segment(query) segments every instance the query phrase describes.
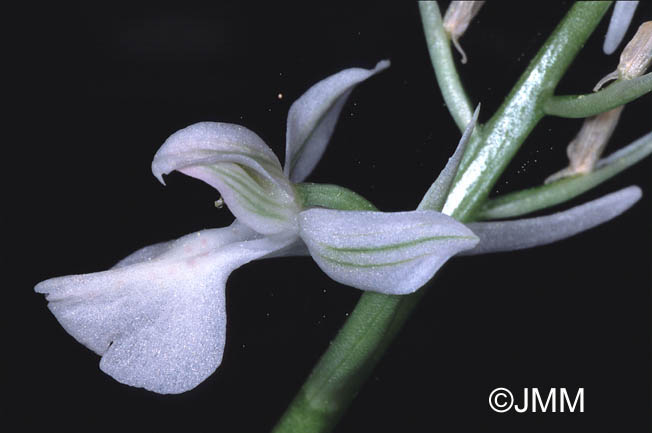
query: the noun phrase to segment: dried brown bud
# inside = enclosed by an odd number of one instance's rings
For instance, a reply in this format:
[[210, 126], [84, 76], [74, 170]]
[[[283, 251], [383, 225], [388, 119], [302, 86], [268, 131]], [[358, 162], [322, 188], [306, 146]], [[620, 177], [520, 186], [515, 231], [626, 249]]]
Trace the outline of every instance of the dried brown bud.
[[[624, 106], [620, 106], [614, 109], [586, 119], [581, 129], [575, 138], [567, 147], [567, 154], [570, 162], [568, 167], [548, 177], [544, 183], [548, 183], [562, 178], [579, 174], [586, 174], [593, 170], [616, 126]], [[595, 87], [594, 91], [598, 90], [606, 82], [614, 79], [629, 80], [641, 76], [649, 66], [652, 60], [652, 21], [647, 21], [640, 26], [632, 39], [626, 46], [621, 54], [619, 64], [616, 70], [604, 77]]]
[[619, 64], [616, 70], [612, 72], [600, 80], [594, 89], [594, 91], [599, 89], [607, 82], [614, 79], [621, 79], [628, 80], [642, 75], [649, 66], [652, 60], [652, 21], [647, 21], [640, 26], [632, 39], [626, 46], [621, 54]]
[[562, 178], [580, 174], [586, 174], [593, 170], [616, 126], [624, 106], [621, 106], [616, 108], [592, 117], [585, 119], [582, 127], [574, 139], [567, 147], [567, 153], [569, 160], [569, 166], [562, 170], [548, 177], [545, 181], [545, 184]]
[[632, 40], [627, 45], [624, 49], [620, 57], [620, 62], [618, 66], [619, 78], [624, 79], [631, 79], [642, 75], [649, 66], [652, 59], [652, 21], [647, 21], [640, 26]]
[[467, 56], [459, 43], [459, 39], [464, 33], [473, 19], [478, 13], [485, 1], [452, 1], [445, 14], [443, 21], [444, 28], [450, 37], [455, 47], [462, 56], [461, 61], [464, 65], [467, 61]]

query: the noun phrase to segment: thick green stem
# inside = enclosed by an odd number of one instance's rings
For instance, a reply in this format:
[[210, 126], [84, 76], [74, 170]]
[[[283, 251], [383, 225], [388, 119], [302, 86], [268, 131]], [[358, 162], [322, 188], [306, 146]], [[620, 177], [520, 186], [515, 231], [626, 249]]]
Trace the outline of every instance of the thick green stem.
[[593, 94], [581, 95], [576, 95], [554, 96], [548, 99], [544, 105], [545, 114], [550, 115], [569, 118], [583, 118], [595, 115], [625, 104], [644, 95], [652, 90], [652, 72], [639, 77], [628, 80], [621, 80], [614, 83], [602, 90]]
[[437, 81], [448, 109], [459, 129], [463, 131], [471, 120], [473, 113], [473, 108], [465, 92], [455, 66], [448, 37], [444, 29], [442, 19], [438, 5], [436, 1], [419, 1], [419, 7], [427, 44]]
[[556, 86], [570, 64], [584, 44], [609, 6], [610, 2], [576, 2], [537, 54], [499, 109], [485, 126], [480, 137], [472, 138], [461, 165], [460, 172], [443, 209], [443, 213], [452, 214], [453, 210], [470, 216], [477, 206], [486, 199], [491, 189], [528, 135], [544, 114], [543, 106], [553, 93]]
[[[464, 168], [446, 203], [450, 209], [448, 213], [461, 221], [469, 221], [477, 208], [485, 200], [489, 190], [529, 132], [543, 115], [543, 102], [553, 91], [555, 86], [608, 7], [608, 2], [582, 2], [575, 4], [539, 52], [499, 110], [490, 121], [482, 135], [485, 140], [477, 146], [475, 158]], [[355, 309], [310, 375], [284, 415], [275, 428], [274, 432], [326, 432], [333, 428], [370, 374], [383, 353], [426, 291], [422, 288], [414, 294], [399, 297], [367, 293], [362, 295]], [[467, 121], [462, 122], [462, 129], [466, 126]]]

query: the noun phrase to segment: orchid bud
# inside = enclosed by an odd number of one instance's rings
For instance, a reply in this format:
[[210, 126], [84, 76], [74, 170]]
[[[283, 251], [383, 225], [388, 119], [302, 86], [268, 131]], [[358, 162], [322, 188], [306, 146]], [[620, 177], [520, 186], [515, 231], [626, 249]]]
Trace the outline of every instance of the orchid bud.
[[577, 135], [567, 148], [567, 155], [569, 159], [569, 166], [566, 168], [550, 176], [544, 182], [549, 183], [558, 179], [571, 176], [578, 174], [586, 174], [593, 170], [616, 126], [624, 106], [620, 106], [616, 108], [586, 119], [582, 127]]
[[[567, 146], [567, 154], [570, 162], [568, 167], [548, 177], [544, 183], [549, 183], [556, 180], [578, 174], [586, 174], [593, 170], [616, 126], [624, 106], [621, 106], [608, 111], [586, 119], [580, 131], [572, 142]], [[629, 80], [641, 76], [649, 66], [652, 59], [652, 20], [641, 25], [632, 39], [623, 50], [617, 69], [601, 79], [595, 87], [594, 91], [599, 90], [607, 82], [614, 79], [623, 80]]]
[[443, 25], [445, 29], [452, 41], [455, 47], [462, 56], [461, 61], [464, 65], [467, 61], [467, 57], [464, 51], [460, 45], [459, 40], [467, 29], [470, 23], [478, 13], [485, 1], [453, 1], [449, 6], [444, 16]]
[[631, 79], [642, 75], [649, 66], [652, 59], [652, 21], [647, 21], [640, 26], [632, 40], [627, 45], [621, 55], [618, 69], [621, 79]]
[[617, 69], [601, 79], [595, 87], [594, 91], [598, 90], [607, 82], [614, 79], [629, 80], [642, 75], [649, 66], [652, 59], [652, 21], [647, 21], [640, 26], [632, 39], [626, 46], [621, 54], [619, 63]]

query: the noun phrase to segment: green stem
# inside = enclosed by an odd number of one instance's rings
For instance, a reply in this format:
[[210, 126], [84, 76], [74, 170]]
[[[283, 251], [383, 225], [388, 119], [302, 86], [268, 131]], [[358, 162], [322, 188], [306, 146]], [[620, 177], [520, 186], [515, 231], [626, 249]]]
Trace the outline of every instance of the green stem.
[[437, 81], [448, 109], [460, 130], [464, 131], [473, 116], [473, 108], [465, 92], [455, 66], [448, 37], [444, 29], [442, 19], [438, 5], [436, 1], [419, 1], [419, 8], [427, 44]]
[[339, 420], [396, 334], [399, 330], [420, 298], [423, 290], [409, 296], [389, 296], [367, 291], [361, 298], [353, 311], [312, 372], [274, 431], [279, 432], [329, 432]]
[[576, 2], [539, 51], [501, 106], [484, 128], [480, 137], [472, 138], [460, 168], [460, 172], [442, 211], [450, 215], [454, 210], [470, 217], [477, 206], [486, 199], [491, 189], [528, 135], [544, 114], [543, 106], [545, 102], [553, 93], [556, 86], [568, 67], [584, 44], [609, 6], [611, 2]]
[[[355, 309], [312, 372], [275, 428], [274, 432], [321, 432], [330, 431], [343, 414], [391, 342], [426, 291], [422, 289], [413, 294], [400, 297], [368, 293], [362, 295]], [[528, 133], [543, 115], [542, 103], [550, 95], [565, 70], [593, 30], [608, 7], [610, 3], [594, 2], [582, 2], [575, 4], [539, 52], [503, 105], [489, 123], [483, 135], [486, 142], [479, 149], [478, 156], [484, 163], [479, 171], [472, 161], [463, 172], [449, 197], [455, 195], [457, 185], [463, 185], [463, 196], [446, 202], [453, 210], [449, 213], [461, 221], [470, 221], [475, 210], [485, 199], [489, 190]]]
[[550, 115], [569, 118], [583, 118], [595, 115], [625, 104], [644, 95], [652, 90], [652, 72], [630, 80], [622, 80], [615, 82], [604, 89], [596, 93], [585, 95], [577, 95], [555, 96], [549, 98], [543, 106], [545, 114]]
[[575, 197], [616, 175], [652, 153], [652, 131], [632, 143], [599, 162], [596, 170], [590, 173], [559, 180], [554, 182], [504, 195], [485, 202], [478, 214], [480, 219], [493, 219], [506, 218], [518, 216], [559, 204]]

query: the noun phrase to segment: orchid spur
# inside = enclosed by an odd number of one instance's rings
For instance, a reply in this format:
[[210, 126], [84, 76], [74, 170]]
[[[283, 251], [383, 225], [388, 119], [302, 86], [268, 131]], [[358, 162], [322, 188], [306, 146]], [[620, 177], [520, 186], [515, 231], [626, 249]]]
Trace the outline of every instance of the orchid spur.
[[[391, 213], [374, 212], [371, 204], [360, 210], [338, 210], [307, 203], [296, 183], [305, 180], [323, 153], [345, 102], [355, 85], [387, 67], [389, 62], [380, 62], [373, 70], [347, 69], [316, 84], [293, 104], [288, 115], [285, 169], [262, 139], [242, 126], [202, 121], [172, 134], [155, 155], [151, 169], [160, 182], [173, 169], [206, 182], [219, 190], [236, 220], [230, 227], [204, 230], [167, 242], [145, 247], [122, 260], [109, 271], [49, 279], [38, 284], [34, 290], [46, 294], [50, 309], [69, 334], [101, 356], [100, 368], [119, 382], [161, 393], [181, 393], [196, 387], [221, 364], [226, 335], [225, 285], [231, 271], [253, 260], [286, 255], [311, 255], [323, 271], [335, 280], [354, 287], [394, 295], [409, 294], [422, 287], [451, 256], [476, 247], [482, 252], [531, 247], [566, 237], [616, 216], [634, 203], [641, 192], [631, 188], [574, 209], [548, 217], [504, 223], [477, 223], [468, 227], [441, 212], [479, 111], [469, 124], [456, 151], [416, 211]], [[550, 227], [561, 228], [550, 235]]]

